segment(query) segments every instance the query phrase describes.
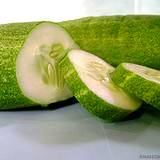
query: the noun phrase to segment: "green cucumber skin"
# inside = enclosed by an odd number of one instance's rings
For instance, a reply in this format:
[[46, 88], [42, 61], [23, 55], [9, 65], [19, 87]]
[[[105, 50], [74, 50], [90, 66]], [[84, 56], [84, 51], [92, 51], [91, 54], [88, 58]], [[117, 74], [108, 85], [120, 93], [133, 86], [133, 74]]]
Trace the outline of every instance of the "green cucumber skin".
[[107, 103], [102, 99], [98, 97], [91, 91], [86, 86], [79, 77], [78, 74], [71, 63], [68, 57], [67, 56], [60, 62], [59, 67], [60, 69], [64, 75], [65, 81], [73, 93], [73, 94], [80, 103], [81, 104], [90, 112], [99, 117], [109, 122], [114, 122], [119, 121], [121, 120], [132, 112], [134, 111], [122, 109], [108, 103]]
[[114, 72], [111, 73], [110, 76], [113, 82], [118, 86], [127, 92], [141, 99], [146, 102], [146, 103], [151, 105], [155, 107], [160, 110], [160, 103], [159, 99], [160, 93], [160, 85], [158, 85], [158, 84], [148, 80], [146, 80], [140, 76], [124, 68], [123, 63], [119, 65]]
[[139, 64], [153, 68], [160, 69], [160, 16], [146, 15], [136, 15], [138, 16], [131, 15], [126, 16], [110, 16], [90, 17], [62, 22], [59, 24], [63, 27], [68, 31], [73, 39], [80, 47], [82, 49], [92, 53], [100, 57], [112, 65], [115, 66], [119, 65], [120, 63], [127, 62]]
[[35, 105], [35, 103], [26, 98], [22, 93], [17, 82], [16, 73], [16, 59], [23, 45], [29, 34], [40, 22], [34, 22], [30, 23], [16, 23], [0, 25], [0, 77], [1, 75], [0, 82], [0, 108], [1, 110], [6, 109], [18, 108], [26, 106], [31, 106]]

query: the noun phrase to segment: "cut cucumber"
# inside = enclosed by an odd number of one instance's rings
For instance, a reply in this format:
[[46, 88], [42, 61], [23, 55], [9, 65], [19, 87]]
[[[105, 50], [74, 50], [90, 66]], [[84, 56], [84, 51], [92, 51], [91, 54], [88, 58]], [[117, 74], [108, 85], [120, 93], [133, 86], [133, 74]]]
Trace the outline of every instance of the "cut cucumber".
[[158, 109], [160, 109], [160, 71], [143, 66], [135, 64], [127, 63], [122, 63], [122, 64], [118, 66], [116, 70], [112, 73], [111, 74], [111, 78], [115, 84], [131, 94], [132, 94], [141, 99], [147, 103], [157, 108]]
[[110, 16], [90, 17], [74, 20], [64, 22], [60, 23], [70, 34], [75, 42], [80, 46], [80, 48], [96, 55], [100, 57], [112, 65], [115, 66], [119, 65], [120, 63], [127, 62], [139, 64], [153, 68], [160, 69], [160, 44], [159, 46], [160, 38], [160, 16], [139, 15], [134, 16], [128, 15], [130, 16]]
[[12, 24], [0, 25], [0, 76], [1, 74], [0, 83], [0, 109], [8, 109], [21, 107], [26, 106], [30, 106], [38, 104], [45, 105], [70, 98], [72, 94], [64, 82], [63, 76], [59, 70], [58, 71], [57, 65], [69, 50], [78, 47], [74, 42], [69, 35], [63, 28], [58, 25], [54, 23], [48, 22], [34, 22], [32, 23], [18, 23]]
[[115, 86], [112, 82], [109, 77], [109, 73], [114, 71], [114, 68], [98, 57], [96, 56], [81, 50], [71, 50], [68, 54], [59, 64], [61, 70], [64, 75], [65, 80], [74, 95], [77, 99], [87, 110], [100, 117], [109, 121], [117, 121], [122, 119], [126, 116], [140, 107], [141, 101], [128, 95], [123, 91]]

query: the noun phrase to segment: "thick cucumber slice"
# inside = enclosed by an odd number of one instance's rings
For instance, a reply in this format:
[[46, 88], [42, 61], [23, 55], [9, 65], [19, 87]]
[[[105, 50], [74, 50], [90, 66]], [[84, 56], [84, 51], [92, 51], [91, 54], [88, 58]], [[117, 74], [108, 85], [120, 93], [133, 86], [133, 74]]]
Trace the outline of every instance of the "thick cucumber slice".
[[135, 64], [127, 63], [122, 63], [122, 64], [118, 66], [116, 70], [112, 73], [111, 74], [111, 78], [115, 83], [117, 85], [126, 91], [132, 94], [141, 99], [147, 103], [157, 108], [158, 109], [160, 109], [160, 71], [143, 66]]
[[160, 69], [160, 44], [159, 46], [160, 38], [160, 16], [154, 15], [130, 15], [128, 16], [109, 16], [89, 17], [73, 20], [62, 22], [60, 23], [70, 34], [75, 42], [79, 45], [81, 49], [85, 50], [94, 54], [100, 57], [115, 67], [121, 63], [126, 62], [139, 64], [153, 68]]
[[109, 77], [109, 73], [114, 71], [114, 68], [101, 59], [96, 56], [81, 50], [71, 50], [68, 54], [60, 63], [60, 67], [65, 76], [66, 82], [79, 102], [89, 111], [100, 117], [109, 121], [117, 121], [124, 118], [125, 116], [139, 108], [141, 104], [141, 101], [128, 95], [123, 91], [115, 86], [112, 82]]
[[25, 106], [29, 106], [37, 104], [46, 105], [55, 102], [64, 100], [72, 97], [72, 94], [64, 82], [62, 73], [58, 70], [57, 65], [69, 50], [78, 47], [70, 37], [68, 33], [64, 29], [58, 25], [54, 23], [48, 22], [38, 22], [34, 23], [18, 23], [12, 24], [0, 25], [0, 73], [1, 77], [0, 82], [0, 109], [8, 109], [20, 107]]

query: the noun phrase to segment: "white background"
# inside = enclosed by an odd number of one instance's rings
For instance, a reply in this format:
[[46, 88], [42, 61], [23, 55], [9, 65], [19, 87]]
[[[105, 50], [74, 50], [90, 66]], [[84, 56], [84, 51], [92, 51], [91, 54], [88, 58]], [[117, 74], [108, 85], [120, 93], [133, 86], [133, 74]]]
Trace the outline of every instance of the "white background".
[[123, 14], [159, 14], [160, 12], [160, 1], [158, 0], [0, 0], [0, 22], [2, 23], [15, 22], [46, 20], [59, 21], [70, 19], [78, 18], [83, 16], [100, 15]]

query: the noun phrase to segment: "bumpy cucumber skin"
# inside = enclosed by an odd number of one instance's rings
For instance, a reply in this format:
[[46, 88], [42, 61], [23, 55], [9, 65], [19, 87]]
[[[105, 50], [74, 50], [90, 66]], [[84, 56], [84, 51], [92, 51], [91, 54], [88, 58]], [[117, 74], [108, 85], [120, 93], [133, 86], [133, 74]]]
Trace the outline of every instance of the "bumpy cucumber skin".
[[132, 110], [122, 109], [108, 103], [104, 101], [104, 100], [97, 96], [91, 91], [88, 88], [79, 77], [78, 74], [71, 63], [68, 57], [67, 56], [59, 63], [59, 67], [62, 72], [64, 75], [65, 81], [73, 93], [73, 94], [80, 103], [81, 104], [90, 112], [99, 117], [109, 122], [114, 122], [122, 120], [134, 110]]
[[[24, 107], [36, 105], [36, 104], [25, 97], [22, 93], [17, 82], [16, 73], [16, 59], [23, 45], [29, 34], [35, 27], [41, 23], [42, 22], [34, 22], [30, 23], [16, 23], [0, 25], [0, 78], [0, 108], [1, 110], [6, 109], [4, 110], [8, 109]], [[31, 84], [32, 86], [32, 81]]]
[[73, 39], [80, 47], [82, 49], [92, 53], [100, 57], [112, 65], [115, 66], [119, 65], [120, 63], [127, 62], [139, 64], [158, 69], [160, 69], [160, 44], [159, 46], [160, 38], [160, 16], [142, 15], [138, 16], [131, 15], [127, 16], [110, 16], [90, 17], [74, 20], [63, 22], [59, 24], [66, 29], [70, 34]]
[[125, 68], [123, 63], [116, 68], [116, 70], [111, 73], [110, 76], [113, 82], [118, 86], [127, 92], [141, 99], [146, 102], [146, 103], [151, 105], [155, 107], [160, 110], [160, 99], [159, 101], [160, 93], [160, 84], [158, 84], [152, 81], [147, 80], [140, 76], [130, 71]]

